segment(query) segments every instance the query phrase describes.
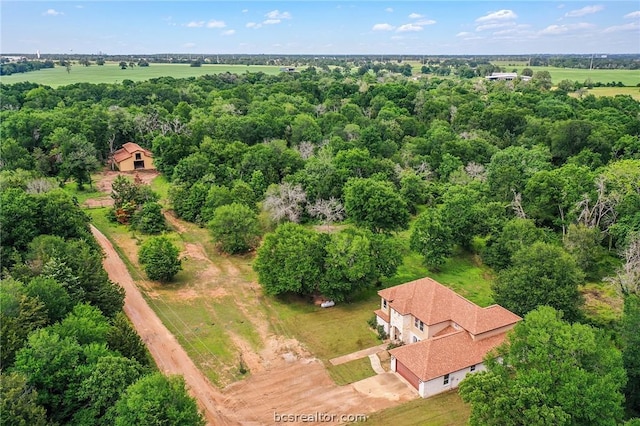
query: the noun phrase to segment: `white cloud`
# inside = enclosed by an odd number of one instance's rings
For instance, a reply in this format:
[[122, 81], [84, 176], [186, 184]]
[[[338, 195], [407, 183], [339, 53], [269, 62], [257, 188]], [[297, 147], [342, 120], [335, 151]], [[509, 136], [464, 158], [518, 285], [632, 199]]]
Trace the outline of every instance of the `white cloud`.
[[408, 17], [411, 19], [415, 19], [422, 18], [423, 16], [423, 15], [416, 13], [411, 13]]
[[376, 24], [372, 27], [372, 31], [391, 31], [395, 29], [395, 27], [387, 23], [379, 23], [381, 24]]
[[436, 21], [434, 20], [430, 20], [430, 19], [428, 20], [420, 20], [413, 23], [416, 25], [424, 26], [428, 25], [432, 25], [436, 23]]
[[232, 29], [228, 29], [230, 30], [223, 31], [222, 34], [224, 36], [229, 36], [234, 35], [236, 31]]
[[625, 14], [624, 17], [624, 18], [629, 19], [640, 19], [640, 10]]
[[591, 14], [596, 13], [604, 9], [604, 6], [600, 5], [595, 5], [591, 6], [586, 6], [580, 9], [573, 10], [566, 13], [564, 17], [580, 17]]
[[191, 28], [199, 28], [204, 26], [204, 21], [192, 21], [188, 23], [187, 22], [186, 27]]
[[272, 25], [281, 23], [281, 20], [279, 19], [268, 19], [261, 22], [265, 25]]
[[413, 32], [422, 31], [423, 27], [419, 25], [413, 24], [404, 24], [397, 28], [397, 32]]
[[585, 30], [594, 28], [595, 26], [594, 24], [586, 23], [577, 23], [579, 24], [561, 25], [551, 25], [542, 30], [541, 30], [539, 34], [544, 35], [555, 35], [564, 34], [573, 31]]
[[392, 13], [394, 11], [393, 8], [389, 7], [385, 9], [385, 12], [390, 13]]
[[636, 22], [626, 24], [617, 26], [612, 26], [607, 28], [603, 30], [603, 33], [612, 33], [616, 32], [633, 31], [639, 31], [640, 29], [640, 23]]
[[43, 12], [43, 15], [48, 16], [55, 16], [64, 15], [64, 13], [62, 12], [57, 11], [54, 9], [48, 9], [47, 11]]
[[498, 11], [488, 13], [487, 15], [478, 18], [474, 21], [478, 23], [487, 22], [491, 22], [509, 20], [517, 18], [517, 14], [510, 10], [503, 9]]
[[483, 31], [496, 29], [501, 28], [511, 27], [515, 26], [515, 22], [497, 22], [493, 23], [490, 23], [482, 25], [480, 25], [476, 27], [476, 31]]
[[206, 24], [207, 28], [222, 28], [226, 27], [226, 25], [224, 21], [211, 20]]
[[190, 43], [185, 43], [183, 46], [186, 48], [191, 48], [196, 46], [196, 43], [188, 42]]
[[280, 11], [276, 9], [267, 13], [265, 16], [270, 20], [274, 20], [291, 19], [292, 17], [290, 13], [285, 11], [286, 12], [280, 12]]
[[472, 35], [472, 33], [468, 32], [458, 32], [460, 33], [456, 34], [456, 37], [464, 37]]
[[240, 12], [245, 13], [246, 13], [250, 10], [247, 9], [244, 9]]
[[258, 23], [254, 22], [248, 22], [245, 26], [248, 28], [260, 28], [262, 25]]

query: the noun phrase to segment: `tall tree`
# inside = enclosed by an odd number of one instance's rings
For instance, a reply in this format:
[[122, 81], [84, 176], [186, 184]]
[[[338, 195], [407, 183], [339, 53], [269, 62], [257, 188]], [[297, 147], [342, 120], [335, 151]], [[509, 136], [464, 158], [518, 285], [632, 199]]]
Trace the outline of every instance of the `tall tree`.
[[14, 372], [11, 373], [3, 372], [0, 375], [0, 424], [8, 426], [43, 426], [47, 425], [46, 410], [38, 404], [38, 392], [27, 383], [27, 378], [22, 374]]
[[320, 234], [293, 223], [285, 223], [277, 227], [275, 232], [267, 234], [257, 252], [253, 267], [258, 273], [259, 281], [267, 294], [276, 295], [285, 293], [310, 294], [314, 293], [322, 279], [323, 271], [324, 245]]
[[213, 219], [209, 222], [208, 226], [216, 242], [221, 250], [226, 253], [232, 254], [245, 253], [255, 248], [258, 242], [260, 232], [258, 220], [255, 212], [245, 205], [236, 203], [219, 207], [215, 211]]
[[178, 426], [204, 426], [205, 422], [195, 402], [187, 393], [183, 377], [178, 376], [166, 377], [159, 373], [155, 373], [142, 378], [127, 388], [125, 393], [116, 405], [117, 414], [115, 420], [115, 426], [137, 425], [142, 426], [153, 426], [167, 424]]
[[500, 272], [493, 286], [494, 300], [499, 304], [519, 315], [523, 315], [542, 305], [548, 305], [563, 312], [566, 319], [572, 321], [578, 319], [580, 315], [579, 309], [583, 300], [578, 288], [583, 281], [584, 275], [572, 257], [560, 247], [542, 242], [537, 242], [529, 247], [523, 248], [514, 254], [512, 266]]
[[459, 391], [463, 400], [471, 405], [470, 425], [610, 425], [619, 423], [622, 419], [624, 398], [621, 391], [626, 381], [621, 354], [608, 340], [601, 331], [579, 323], [569, 324], [561, 320], [561, 315], [551, 307], [542, 307], [529, 313], [509, 335], [508, 342], [489, 355], [486, 361], [487, 371], [470, 375], [460, 384]]
[[410, 245], [411, 249], [421, 254], [427, 267], [437, 271], [446, 261], [449, 256], [453, 253], [454, 241], [451, 229], [447, 223], [443, 220], [441, 211], [437, 208], [432, 208], [426, 210], [419, 215], [413, 226], [410, 238]]
[[378, 180], [373, 178], [356, 178], [348, 180], [344, 188], [345, 211], [348, 217], [356, 224], [376, 232], [389, 232], [405, 230], [408, 226], [409, 211], [405, 201], [391, 182]]

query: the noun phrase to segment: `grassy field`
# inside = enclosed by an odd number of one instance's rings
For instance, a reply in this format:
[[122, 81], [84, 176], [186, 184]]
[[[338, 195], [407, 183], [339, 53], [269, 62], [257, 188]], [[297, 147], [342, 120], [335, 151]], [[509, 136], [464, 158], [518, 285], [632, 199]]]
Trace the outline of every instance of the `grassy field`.
[[588, 93], [597, 96], [597, 97], [604, 96], [629, 95], [635, 100], [640, 101], [640, 87], [597, 87], [589, 90], [588, 89]]
[[[624, 86], [630, 87], [634, 87], [640, 84], [640, 71], [636, 70], [604, 70], [596, 69], [592, 70], [584, 69], [562, 68], [538, 66], [529, 67], [535, 72], [540, 71], [549, 71], [554, 85], [558, 84], [561, 80], [566, 80], [584, 82], [590, 78], [593, 83], [600, 82], [604, 83], [617, 82], [622, 82]], [[513, 67], [505, 66], [505, 71], [511, 72], [514, 68], [520, 74], [526, 66], [515, 66]]]
[[[427, 399], [420, 398], [404, 404], [375, 413], [367, 418], [366, 426], [386, 426], [390, 425], [397, 426], [443, 426], [466, 425], [470, 414], [470, 407], [462, 401], [456, 392], [452, 391], [434, 396]], [[356, 423], [351, 426], [356, 426], [362, 423]]]
[[44, 69], [27, 73], [20, 73], [1, 77], [0, 81], [4, 84], [9, 84], [27, 81], [47, 85], [55, 88], [61, 86], [81, 82], [98, 84], [99, 83], [119, 83], [124, 80], [141, 81], [167, 76], [178, 78], [198, 77], [203, 75], [218, 74], [227, 72], [241, 74], [248, 72], [254, 73], [261, 72], [272, 75], [280, 73], [280, 66], [244, 65], [228, 65], [206, 64], [199, 67], [191, 67], [187, 64], [152, 64], [148, 67], [136, 67], [123, 70], [115, 63], [107, 63], [103, 66], [94, 65], [87, 67], [76, 65], [72, 66], [71, 70], [68, 74], [65, 67], [57, 66], [52, 69]]

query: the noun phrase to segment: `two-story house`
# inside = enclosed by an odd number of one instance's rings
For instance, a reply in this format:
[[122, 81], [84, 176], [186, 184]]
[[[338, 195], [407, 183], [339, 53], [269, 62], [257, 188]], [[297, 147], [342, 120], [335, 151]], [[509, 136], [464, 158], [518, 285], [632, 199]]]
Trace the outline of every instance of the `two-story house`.
[[423, 398], [457, 387], [460, 381], [469, 373], [484, 370], [483, 359], [488, 352], [502, 343], [507, 333], [521, 318], [499, 305], [494, 305], [482, 308], [430, 278], [424, 278], [377, 292], [381, 298], [381, 308], [375, 311], [378, 325], [382, 325], [392, 340], [406, 344], [391, 350], [391, 368], [416, 388]]

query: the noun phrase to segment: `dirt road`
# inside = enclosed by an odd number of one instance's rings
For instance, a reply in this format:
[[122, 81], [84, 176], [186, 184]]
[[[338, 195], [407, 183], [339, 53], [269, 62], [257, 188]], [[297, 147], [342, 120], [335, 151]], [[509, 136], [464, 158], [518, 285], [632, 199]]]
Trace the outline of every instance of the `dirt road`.
[[91, 226], [92, 233], [105, 252], [104, 266], [111, 280], [121, 285], [126, 291], [124, 310], [140, 336], [146, 344], [160, 370], [167, 374], [178, 374], [184, 376], [187, 385], [191, 394], [195, 397], [204, 413], [208, 423], [212, 425], [234, 425], [239, 424], [230, 420], [221, 410], [225, 398], [201, 373], [175, 338], [163, 324], [156, 314], [148, 305], [137, 288], [124, 263], [118, 255], [111, 243], [99, 230]]

